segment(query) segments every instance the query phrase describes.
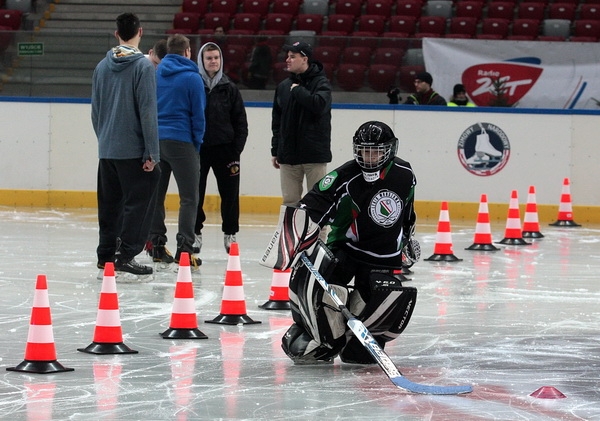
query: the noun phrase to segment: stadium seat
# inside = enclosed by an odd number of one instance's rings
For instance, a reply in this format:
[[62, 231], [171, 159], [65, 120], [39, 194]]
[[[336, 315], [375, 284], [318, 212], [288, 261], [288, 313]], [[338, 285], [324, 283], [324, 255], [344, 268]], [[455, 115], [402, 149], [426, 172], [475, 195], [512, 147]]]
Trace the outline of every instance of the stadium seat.
[[484, 3], [477, 1], [458, 1], [455, 5], [454, 17], [469, 17], [476, 18], [478, 21], [482, 19], [483, 9]]
[[579, 16], [579, 20], [600, 20], [600, 4], [595, 4], [585, 3], [580, 5]]
[[[194, 33], [199, 29], [200, 25], [201, 15], [196, 13], [179, 12], [174, 15], [173, 22], [173, 30], [178, 31], [189, 34]], [[3, 24], [1, 18], [0, 20], [0, 24]]]
[[481, 20], [481, 33], [476, 36], [476, 38], [483, 39], [503, 39], [508, 36], [509, 28], [509, 20], [505, 19], [497, 18], [486, 18]]
[[565, 19], [570, 21], [574, 21], [576, 16], [576, 5], [571, 3], [553, 3], [547, 6], [547, 13], [548, 19]]
[[421, 16], [419, 19], [419, 27], [418, 32], [421, 33], [434, 34], [440, 36], [444, 35], [446, 31], [446, 18], [439, 16]]
[[429, 0], [425, 5], [425, 15], [430, 16], [439, 16], [443, 17], [447, 19], [451, 18], [453, 13], [453, 4], [452, 0]]
[[306, 0], [302, 2], [301, 13], [308, 14], [319, 14], [325, 16], [327, 16], [329, 12], [329, 0]]
[[412, 16], [416, 18], [420, 17], [422, 13], [422, 5], [421, 1], [417, 0], [397, 0], [396, 5], [396, 16]]
[[404, 54], [404, 50], [397, 48], [393, 48], [379, 47], [374, 50], [372, 61], [372, 64], [380, 64], [393, 65], [398, 68], [402, 63], [402, 59]]
[[230, 18], [229, 14], [225, 13], [216, 13], [210, 12], [205, 15], [204, 20], [204, 29], [214, 29], [220, 26], [227, 30], [230, 26]]
[[339, 0], [335, 3], [334, 12], [337, 15], [351, 15], [355, 18], [361, 15], [362, 9], [362, 0]]
[[387, 20], [391, 16], [393, 4], [391, 0], [366, 0], [365, 7], [365, 14], [370, 15], [383, 15]]
[[540, 33], [540, 21], [533, 19], [515, 19], [512, 24], [511, 39], [515, 40], [514, 36], [520, 37], [521, 40], [526, 39], [534, 40]]
[[544, 19], [545, 15], [545, 11], [546, 5], [540, 2], [534, 2], [527, 1], [518, 4], [517, 9], [517, 17], [520, 19], [534, 19], [540, 22]]
[[404, 66], [424, 66], [424, 61], [423, 52], [422, 48], [410, 48], [406, 50], [406, 51], [403, 57], [402, 64]]
[[295, 17], [299, 14], [301, 2], [300, 0], [273, 0], [271, 13], [278, 13], [289, 14]]
[[504, 19], [511, 21], [514, 17], [514, 3], [501, 1], [502, 2], [492, 2], [488, 4], [487, 11], [487, 18], [491, 18]]
[[226, 63], [228, 67], [232, 68], [237, 67], [241, 67], [243, 63], [247, 61], [248, 55], [248, 48], [243, 45], [229, 45], [229, 42], [226, 47], [222, 49], [224, 63]]
[[256, 33], [260, 30], [261, 22], [261, 18], [260, 14], [256, 13], [237, 13], [232, 20], [232, 28], [238, 30], [245, 30], [252, 31], [252, 33]]
[[339, 87], [347, 91], [356, 91], [364, 86], [364, 79], [367, 66], [363, 64], [356, 64], [342, 63], [338, 68], [336, 75], [336, 80]]
[[182, 12], [193, 13], [199, 14], [202, 18], [208, 11], [208, 0], [183, 0], [182, 5]]
[[343, 14], [333, 14], [329, 16], [327, 24], [327, 31], [343, 32], [345, 36], [346, 35], [353, 32], [355, 24], [354, 17], [353, 15]]
[[210, 7], [212, 13], [225, 13], [230, 16], [234, 15], [237, 11], [238, 5], [238, 0], [212, 0]]
[[270, 0], [242, 0], [242, 9], [244, 13], [255, 13], [259, 14], [263, 18], [269, 12], [270, 4]]
[[339, 64], [341, 56], [341, 48], [334, 46], [319, 46], [314, 48], [313, 56], [317, 60], [324, 64], [328, 63], [332, 65], [335, 69]]
[[358, 31], [367, 32], [373, 32], [379, 35], [384, 32], [385, 28], [386, 20], [384, 16], [380, 15], [361, 15], [357, 21], [357, 25]]
[[293, 16], [289, 14], [275, 13], [270, 13], [265, 16], [264, 22], [264, 29], [269, 30], [276, 30], [283, 31], [286, 35], [292, 28]]
[[317, 35], [321, 34], [323, 27], [323, 15], [315, 14], [298, 14], [296, 21], [296, 28], [299, 30], [310, 30], [314, 31]]
[[600, 20], [575, 20], [573, 28], [573, 35], [571, 38], [572, 41], [574, 37], [593, 37], [600, 40]]
[[352, 64], [361, 64], [366, 65], [370, 63], [371, 59], [371, 49], [366, 47], [346, 47], [342, 53], [342, 62]]
[[405, 33], [409, 35], [407, 36], [412, 36], [416, 31], [417, 22], [417, 18], [413, 16], [408, 16], [400, 15], [402, 16], [395, 15], [390, 17], [389, 22], [389, 32], [400, 33]]
[[256, 32], [251, 30], [239, 29], [230, 29], [227, 33], [227, 43], [233, 45], [242, 45], [248, 48], [252, 47], [255, 43], [255, 36]]
[[323, 31], [319, 39], [319, 46], [333, 46], [342, 49], [346, 46], [347, 42], [346, 32], [334, 31]]
[[473, 17], [454, 17], [450, 19], [449, 30], [445, 37], [451, 37], [457, 35], [466, 35], [466, 38], [472, 38], [476, 36], [477, 30], [477, 18]]
[[391, 86], [396, 86], [396, 81], [398, 69], [396, 66], [383, 64], [371, 64], [368, 69], [367, 79], [370, 88], [377, 92], [388, 92]]
[[402, 32], [384, 32], [381, 36], [379, 46], [381, 48], [397, 48], [403, 50], [406, 48], [408, 42], [407, 38], [409, 38], [410, 34]]
[[542, 36], [558, 37], [564, 39], [569, 37], [570, 33], [571, 21], [564, 19], [545, 19], [542, 23]]

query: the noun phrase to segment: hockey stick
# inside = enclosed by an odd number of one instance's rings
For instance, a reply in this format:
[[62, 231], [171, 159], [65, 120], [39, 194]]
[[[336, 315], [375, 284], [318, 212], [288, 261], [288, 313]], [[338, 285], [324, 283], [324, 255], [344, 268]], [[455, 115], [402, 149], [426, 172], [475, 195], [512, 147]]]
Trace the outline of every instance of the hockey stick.
[[450, 395], [468, 393], [472, 392], [473, 388], [469, 385], [461, 386], [445, 386], [425, 385], [413, 382], [403, 376], [393, 362], [376, 341], [362, 322], [355, 317], [346, 307], [337, 295], [335, 291], [327, 282], [311, 262], [303, 251], [300, 256], [303, 263], [323, 288], [330, 296], [347, 320], [347, 324], [361, 343], [369, 352], [392, 382], [395, 386], [413, 393], [441, 395]]

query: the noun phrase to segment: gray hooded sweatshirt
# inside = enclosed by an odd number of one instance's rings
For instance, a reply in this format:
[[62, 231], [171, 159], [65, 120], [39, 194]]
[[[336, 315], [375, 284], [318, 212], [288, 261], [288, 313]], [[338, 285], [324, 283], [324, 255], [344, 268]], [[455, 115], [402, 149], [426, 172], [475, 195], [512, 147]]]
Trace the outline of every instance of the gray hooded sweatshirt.
[[158, 131], [155, 68], [151, 62], [145, 58], [143, 53], [133, 46], [121, 45], [108, 51], [105, 58], [95, 67], [92, 81], [91, 112], [92, 124], [98, 139], [99, 159], [139, 159], [143, 162], [151, 157], [156, 163], [160, 161]]

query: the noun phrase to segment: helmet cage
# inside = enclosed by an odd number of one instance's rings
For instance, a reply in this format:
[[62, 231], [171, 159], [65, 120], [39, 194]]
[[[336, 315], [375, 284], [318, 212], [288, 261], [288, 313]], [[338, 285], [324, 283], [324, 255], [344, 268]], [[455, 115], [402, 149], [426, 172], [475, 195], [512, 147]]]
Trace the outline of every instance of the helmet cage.
[[394, 139], [393, 141], [377, 145], [368, 145], [354, 144], [354, 157], [361, 169], [371, 172], [380, 170], [389, 162], [392, 156], [393, 148], [395, 141]]

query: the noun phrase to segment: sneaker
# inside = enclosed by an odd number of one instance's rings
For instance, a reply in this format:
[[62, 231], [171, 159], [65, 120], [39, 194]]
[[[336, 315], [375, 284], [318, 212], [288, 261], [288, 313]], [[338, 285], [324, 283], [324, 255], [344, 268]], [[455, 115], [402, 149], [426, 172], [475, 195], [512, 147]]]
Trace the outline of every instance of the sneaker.
[[225, 234], [224, 237], [224, 246], [227, 253], [229, 253], [231, 244], [234, 242], [237, 242], [235, 234]]
[[199, 253], [201, 252], [202, 244], [202, 235], [201, 233], [199, 234], [195, 234], [195, 241], [193, 245], [193, 249], [194, 253]]
[[134, 257], [127, 261], [123, 261], [119, 256], [115, 260], [115, 271], [120, 272], [125, 272], [130, 273], [136, 275], [149, 275], [153, 273], [153, 269], [151, 267], [143, 265], [137, 263]]

